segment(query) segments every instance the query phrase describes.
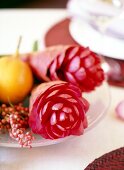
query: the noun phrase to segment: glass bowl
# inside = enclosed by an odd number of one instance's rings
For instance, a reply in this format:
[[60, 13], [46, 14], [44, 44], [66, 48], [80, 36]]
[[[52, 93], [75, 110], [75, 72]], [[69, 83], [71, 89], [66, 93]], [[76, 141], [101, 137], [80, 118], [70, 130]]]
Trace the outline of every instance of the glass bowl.
[[[110, 103], [110, 96], [108, 84], [105, 82], [99, 87], [98, 87], [93, 91], [89, 93], [84, 93], [83, 95], [87, 100], [88, 98], [89, 104], [90, 102], [90, 107], [87, 113], [88, 124], [88, 128], [85, 129], [84, 133], [86, 133], [90, 130], [94, 128], [94, 126], [98, 124], [101, 119], [105, 116]], [[77, 136], [70, 136], [63, 138], [55, 140], [51, 140], [45, 139], [38, 135], [35, 135], [35, 139], [32, 144], [32, 148], [33, 147], [45, 146], [55, 144], [62, 142], [71, 138], [75, 138]], [[11, 139], [8, 134], [0, 134], [0, 146], [7, 147], [20, 147], [16, 140]]]

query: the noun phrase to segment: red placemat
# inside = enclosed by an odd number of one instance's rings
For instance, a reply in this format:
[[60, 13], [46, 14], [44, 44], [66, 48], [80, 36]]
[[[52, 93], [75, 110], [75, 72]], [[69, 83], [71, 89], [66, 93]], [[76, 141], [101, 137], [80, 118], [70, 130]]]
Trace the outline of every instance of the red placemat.
[[77, 44], [76, 45], [78, 44], [74, 41], [69, 32], [69, 27], [70, 19], [65, 19], [61, 21], [55, 25], [46, 33], [45, 38], [45, 45], [48, 46], [56, 45], [60, 44], [64, 45], [75, 44], [73, 45]]
[[[70, 45], [75, 45], [79, 44], [71, 37], [69, 30], [69, 27], [70, 19], [67, 18], [59, 22], [55, 25], [49, 29], [45, 36], [45, 40], [44, 40], [46, 47], [50, 46], [59, 45], [57, 44], [67, 45], [72, 44]], [[109, 75], [109, 77], [108, 82], [112, 85], [114, 85], [124, 87], [124, 60], [113, 59], [108, 57], [106, 57], [104, 56], [105, 59], [110, 65], [111, 61], [113, 62], [113, 61], [118, 64], [118, 67], [120, 67], [120, 74], [115, 77], [115, 74], [114, 74]], [[114, 71], [113, 65], [111, 66], [111, 64], [110, 66]], [[113, 72], [115, 73], [115, 71]], [[83, 36], [82, 37], [83, 39]]]
[[99, 158], [94, 160], [94, 161], [85, 168], [85, 170], [124, 170], [124, 148], [120, 148], [120, 149], [115, 150], [106, 154]]

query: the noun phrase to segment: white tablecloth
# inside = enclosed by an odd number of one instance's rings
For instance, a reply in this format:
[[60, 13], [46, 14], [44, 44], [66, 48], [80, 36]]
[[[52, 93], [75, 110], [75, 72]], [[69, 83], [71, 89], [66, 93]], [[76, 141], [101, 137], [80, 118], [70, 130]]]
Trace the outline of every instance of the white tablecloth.
[[[117, 119], [115, 113], [115, 107], [120, 100], [124, 99], [124, 88], [110, 87], [111, 97], [111, 104], [106, 116], [97, 126], [84, 135], [73, 140], [69, 141], [59, 144], [50, 146], [28, 149], [12, 148], [8, 148], [0, 147], [0, 170], [79, 170], [83, 169], [91, 162], [95, 159], [108, 152], [114, 149], [124, 146], [124, 122]], [[42, 40], [45, 33], [48, 28], [53, 24], [57, 22], [61, 19], [67, 16], [66, 10], [46, 10], [40, 9], [38, 10], [6, 10], [0, 11], [0, 53], [9, 52], [13, 52], [16, 45], [18, 36], [19, 34], [24, 35], [24, 40], [27, 42], [22, 43], [22, 47], [28, 44], [26, 47], [28, 51], [31, 47], [32, 40], [37, 39]], [[42, 48], [43, 46], [43, 41], [42, 42]]]

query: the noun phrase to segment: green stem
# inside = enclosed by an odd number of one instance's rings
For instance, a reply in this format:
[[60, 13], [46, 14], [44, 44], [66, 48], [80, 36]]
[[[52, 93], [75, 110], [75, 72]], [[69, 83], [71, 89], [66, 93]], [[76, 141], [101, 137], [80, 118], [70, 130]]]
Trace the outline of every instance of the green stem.
[[36, 41], [38, 40], [34, 41], [32, 49], [33, 53], [34, 52], [38, 51], [38, 41]]
[[19, 55], [19, 50], [22, 39], [22, 36], [20, 36], [18, 42], [16, 50], [14, 56], [16, 59]]

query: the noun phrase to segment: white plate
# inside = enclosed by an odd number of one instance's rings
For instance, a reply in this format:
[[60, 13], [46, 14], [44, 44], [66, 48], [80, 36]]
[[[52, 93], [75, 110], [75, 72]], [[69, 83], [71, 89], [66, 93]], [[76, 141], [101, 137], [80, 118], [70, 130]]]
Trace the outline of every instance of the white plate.
[[[103, 117], [105, 115], [107, 110], [110, 103], [110, 97], [109, 90], [108, 86], [106, 82], [104, 82], [102, 86], [98, 87], [92, 92], [83, 95], [89, 101], [90, 105], [89, 111], [87, 113], [88, 124], [88, 128], [85, 130], [85, 134], [86, 133], [96, 125], [98, 124], [98, 123]], [[50, 145], [59, 143], [69, 139], [77, 137], [78, 136], [70, 136], [65, 138], [54, 140], [49, 140], [41, 138], [39, 135], [34, 136], [36, 137], [32, 144], [32, 147], [34, 147]], [[10, 138], [8, 134], [5, 134], [1, 135], [0, 133], [0, 146], [7, 147], [20, 147], [18, 143], [12, 139]]]
[[76, 18], [71, 20], [69, 28], [71, 36], [74, 38], [75, 42], [76, 41], [81, 45], [83, 46], [90, 47], [91, 50], [95, 52], [108, 57], [112, 57], [112, 58], [124, 60], [124, 40], [118, 39], [114, 37], [109, 36], [104, 34], [104, 35], [100, 33], [100, 32], [96, 30], [91, 26], [90, 25], [79, 18]]

